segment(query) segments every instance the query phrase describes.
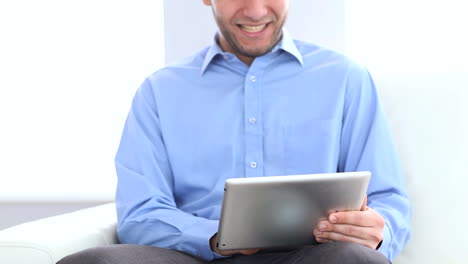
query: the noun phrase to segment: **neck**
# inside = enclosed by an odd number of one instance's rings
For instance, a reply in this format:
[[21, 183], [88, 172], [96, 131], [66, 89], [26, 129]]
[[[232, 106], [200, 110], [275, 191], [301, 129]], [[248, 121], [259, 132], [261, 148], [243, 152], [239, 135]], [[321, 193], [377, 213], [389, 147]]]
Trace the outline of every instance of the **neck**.
[[255, 57], [246, 56], [234, 51], [230, 45], [224, 40], [223, 40], [218, 36], [216, 39], [218, 44], [220, 47], [224, 52], [228, 52], [234, 54], [237, 58], [248, 66], [250, 66], [255, 58]]

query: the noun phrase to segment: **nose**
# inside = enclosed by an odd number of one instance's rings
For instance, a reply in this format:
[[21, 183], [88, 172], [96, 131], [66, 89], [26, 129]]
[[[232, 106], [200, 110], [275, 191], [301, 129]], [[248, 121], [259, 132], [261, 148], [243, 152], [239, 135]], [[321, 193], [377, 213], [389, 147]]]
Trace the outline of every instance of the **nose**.
[[268, 13], [268, 10], [267, 5], [265, 0], [245, 0], [244, 2], [243, 15], [253, 20], [254, 21], [258, 21], [265, 17]]

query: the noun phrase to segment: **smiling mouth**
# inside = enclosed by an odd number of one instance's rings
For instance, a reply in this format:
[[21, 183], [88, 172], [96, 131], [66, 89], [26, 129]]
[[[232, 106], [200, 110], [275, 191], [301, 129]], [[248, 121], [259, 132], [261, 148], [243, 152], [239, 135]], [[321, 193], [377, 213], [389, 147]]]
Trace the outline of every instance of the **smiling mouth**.
[[241, 29], [247, 32], [252, 33], [256, 33], [261, 31], [269, 24], [264, 24], [260, 25], [238, 25]]

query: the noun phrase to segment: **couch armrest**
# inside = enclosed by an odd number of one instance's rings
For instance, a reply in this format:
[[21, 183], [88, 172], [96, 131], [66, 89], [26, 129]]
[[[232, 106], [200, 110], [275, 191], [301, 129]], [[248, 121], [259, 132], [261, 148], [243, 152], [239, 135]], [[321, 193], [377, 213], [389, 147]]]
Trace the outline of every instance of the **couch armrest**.
[[118, 243], [116, 228], [116, 215], [115, 204], [111, 203], [70, 213], [29, 222], [22, 224], [0, 231], [0, 263], [17, 264], [54, 264], [59, 260], [65, 256], [87, 248]]

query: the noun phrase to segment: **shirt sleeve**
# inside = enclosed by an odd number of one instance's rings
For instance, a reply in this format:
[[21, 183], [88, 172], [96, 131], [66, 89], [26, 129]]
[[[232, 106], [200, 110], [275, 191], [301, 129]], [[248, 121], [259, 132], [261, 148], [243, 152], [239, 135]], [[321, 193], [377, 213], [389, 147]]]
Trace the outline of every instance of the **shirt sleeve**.
[[146, 80], [139, 89], [135, 95], [129, 115], [128, 115], [115, 161], [118, 179], [116, 198], [118, 221], [117, 231], [121, 243], [152, 245], [158, 247], [179, 250], [208, 261], [219, 257], [210, 250], [209, 240], [218, 230], [218, 220], [211, 220], [195, 216], [178, 209], [173, 193], [174, 181], [169, 160], [164, 143], [154, 92], [154, 88], [149, 80]]
[[411, 208], [405, 188], [403, 176], [397, 156], [378, 96], [375, 86], [367, 70], [353, 64], [349, 71], [346, 86], [347, 90], [343, 113], [341, 143], [338, 171], [371, 171], [372, 175], [368, 189], [368, 205], [384, 217], [385, 221], [383, 242], [378, 250], [391, 260], [398, 255], [410, 237]]

